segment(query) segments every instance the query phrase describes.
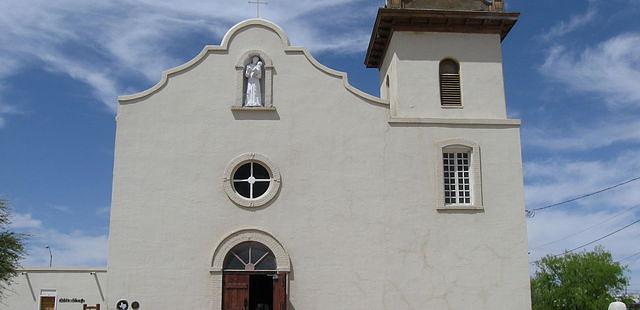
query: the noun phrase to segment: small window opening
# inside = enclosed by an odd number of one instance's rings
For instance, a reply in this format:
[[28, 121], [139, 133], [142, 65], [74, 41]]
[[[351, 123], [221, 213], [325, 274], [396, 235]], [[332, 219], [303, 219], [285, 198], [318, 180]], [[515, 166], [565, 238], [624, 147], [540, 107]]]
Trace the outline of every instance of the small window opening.
[[461, 95], [461, 89], [460, 68], [459, 63], [451, 59], [446, 59], [440, 62], [440, 84], [441, 104], [444, 106], [462, 106]]

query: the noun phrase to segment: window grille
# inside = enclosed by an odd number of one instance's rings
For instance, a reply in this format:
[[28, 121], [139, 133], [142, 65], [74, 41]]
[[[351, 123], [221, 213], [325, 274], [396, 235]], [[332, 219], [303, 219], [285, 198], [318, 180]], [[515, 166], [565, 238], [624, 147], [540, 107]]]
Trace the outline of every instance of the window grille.
[[461, 89], [460, 68], [459, 63], [451, 59], [446, 59], [440, 62], [440, 86], [441, 104], [444, 106], [462, 106]]
[[471, 156], [470, 152], [443, 152], [444, 191], [446, 205], [470, 205], [472, 202], [470, 159]]
[[272, 270], [277, 270], [275, 257], [271, 250], [261, 243], [251, 241], [242, 243], [236, 246], [227, 253], [224, 262], [223, 267], [225, 271], [249, 271]]
[[252, 160], [237, 168], [233, 175], [232, 181], [234, 190], [243, 197], [249, 199], [257, 199], [266, 193], [273, 179], [272, 178], [271, 174], [267, 168], [258, 162]]

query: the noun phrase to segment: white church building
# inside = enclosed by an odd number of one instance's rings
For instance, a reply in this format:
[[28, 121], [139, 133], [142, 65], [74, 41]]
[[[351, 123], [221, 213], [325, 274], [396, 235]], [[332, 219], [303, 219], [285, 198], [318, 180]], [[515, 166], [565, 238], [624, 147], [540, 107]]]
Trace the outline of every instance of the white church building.
[[284, 30], [264, 19], [250, 19], [231, 27], [218, 46], [207, 46], [192, 61], [165, 72], [157, 84], [145, 92], [119, 97], [109, 244], [108, 267], [101, 269], [79, 268], [24, 268], [1, 305], [0, 309], [23, 310], [143, 309], [254, 310], [463, 310], [531, 310], [519, 121], [507, 117], [500, 46], [520, 14], [505, 12], [502, 0], [391, 0], [378, 11], [364, 65], [380, 70], [380, 98], [351, 87], [346, 74], [323, 66], [303, 47], [292, 46]]

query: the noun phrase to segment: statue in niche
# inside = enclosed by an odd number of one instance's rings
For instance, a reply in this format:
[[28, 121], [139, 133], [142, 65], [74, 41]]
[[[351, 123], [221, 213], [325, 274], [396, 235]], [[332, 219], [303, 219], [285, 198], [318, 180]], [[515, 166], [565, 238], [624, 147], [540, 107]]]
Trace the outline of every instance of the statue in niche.
[[263, 105], [261, 85], [261, 81], [263, 74], [263, 70], [264, 64], [258, 56], [254, 56], [251, 63], [247, 65], [245, 70], [246, 84], [246, 89], [245, 102], [244, 106], [249, 107], [262, 107]]

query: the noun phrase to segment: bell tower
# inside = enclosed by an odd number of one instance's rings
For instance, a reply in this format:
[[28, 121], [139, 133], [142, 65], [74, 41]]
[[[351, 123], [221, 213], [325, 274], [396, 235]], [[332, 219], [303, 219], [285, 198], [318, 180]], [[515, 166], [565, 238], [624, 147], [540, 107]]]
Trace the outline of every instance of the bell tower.
[[392, 118], [470, 119], [495, 120], [507, 119], [503, 78], [501, 44], [518, 20], [519, 13], [505, 12], [504, 0], [387, 0], [385, 7], [379, 8], [365, 61], [367, 67], [380, 69], [381, 96], [390, 100]]

